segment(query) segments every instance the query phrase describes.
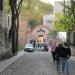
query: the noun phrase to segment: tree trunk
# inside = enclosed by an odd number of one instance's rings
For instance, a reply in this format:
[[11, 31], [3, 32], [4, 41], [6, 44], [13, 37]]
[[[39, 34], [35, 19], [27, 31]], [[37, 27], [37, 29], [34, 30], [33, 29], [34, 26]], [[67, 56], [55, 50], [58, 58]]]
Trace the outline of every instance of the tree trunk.
[[16, 52], [18, 49], [18, 39], [19, 33], [18, 35], [19, 27], [19, 14], [17, 17], [17, 22], [16, 33]]
[[15, 18], [16, 18], [14, 9], [12, 9], [12, 53], [15, 54], [16, 52], [16, 23]]
[[0, 11], [4, 10], [3, 9], [3, 0], [0, 0]]
[[[18, 47], [18, 35], [19, 23], [19, 14], [17, 13], [20, 13], [19, 10], [20, 9], [22, 8], [19, 6], [22, 6], [22, 1], [24, 0], [20, 0], [19, 4], [17, 6], [17, 0], [9, 0], [9, 4], [11, 8], [12, 14], [12, 24], [11, 28], [10, 33], [11, 36], [9, 37], [10, 39], [12, 35], [12, 52], [13, 54], [17, 53]], [[16, 21], [17, 21], [18, 22], [16, 22]], [[17, 26], [16, 24], [17, 23]]]

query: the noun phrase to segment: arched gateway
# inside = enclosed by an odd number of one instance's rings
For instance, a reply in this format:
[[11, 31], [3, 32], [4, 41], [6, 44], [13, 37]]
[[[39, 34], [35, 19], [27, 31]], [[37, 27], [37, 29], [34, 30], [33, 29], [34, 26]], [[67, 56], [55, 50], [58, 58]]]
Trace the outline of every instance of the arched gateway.
[[48, 41], [48, 36], [50, 32], [50, 30], [47, 26], [43, 25], [39, 25], [35, 27], [31, 32], [31, 40], [35, 40], [37, 44], [38, 43], [47, 43]]

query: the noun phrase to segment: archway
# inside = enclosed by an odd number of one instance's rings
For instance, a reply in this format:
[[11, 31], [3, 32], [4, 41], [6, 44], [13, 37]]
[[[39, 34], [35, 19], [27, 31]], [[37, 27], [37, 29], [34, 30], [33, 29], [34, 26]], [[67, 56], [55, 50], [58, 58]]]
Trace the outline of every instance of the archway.
[[50, 31], [50, 30], [47, 26], [41, 25], [37, 26], [32, 30], [32, 39], [35, 39], [36, 41], [36, 43], [47, 43], [48, 41], [47, 37], [48, 39], [48, 35]]

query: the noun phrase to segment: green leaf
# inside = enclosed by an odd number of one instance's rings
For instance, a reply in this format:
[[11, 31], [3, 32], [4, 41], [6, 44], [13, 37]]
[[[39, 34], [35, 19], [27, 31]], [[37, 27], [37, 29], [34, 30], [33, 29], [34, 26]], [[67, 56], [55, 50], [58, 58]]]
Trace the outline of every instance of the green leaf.
[[34, 20], [35, 19], [39, 25], [40, 23], [41, 25], [42, 21], [43, 15], [47, 15], [51, 13], [52, 13], [53, 9], [52, 5], [44, 3], [39, 0], [25, 0], [23, 3], [22, 10], [21, 17], [26, 20], [29, 21], [33, 19]]

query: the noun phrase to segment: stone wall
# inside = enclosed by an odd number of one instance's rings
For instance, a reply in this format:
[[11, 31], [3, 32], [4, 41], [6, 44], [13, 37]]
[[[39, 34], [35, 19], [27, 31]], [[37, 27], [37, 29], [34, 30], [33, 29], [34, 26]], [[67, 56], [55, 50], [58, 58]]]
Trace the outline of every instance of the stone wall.
[[2, 27], [3, 23], [3, 17], [4, 16], [0, 15], [0, 60], [7, 58], [10, 58], [8, 57], [12, 56], [11, 47], [11, 42], [9, 42], [8, 35], [7, 31], [8, 33], [8, 29], [4, 27]]

